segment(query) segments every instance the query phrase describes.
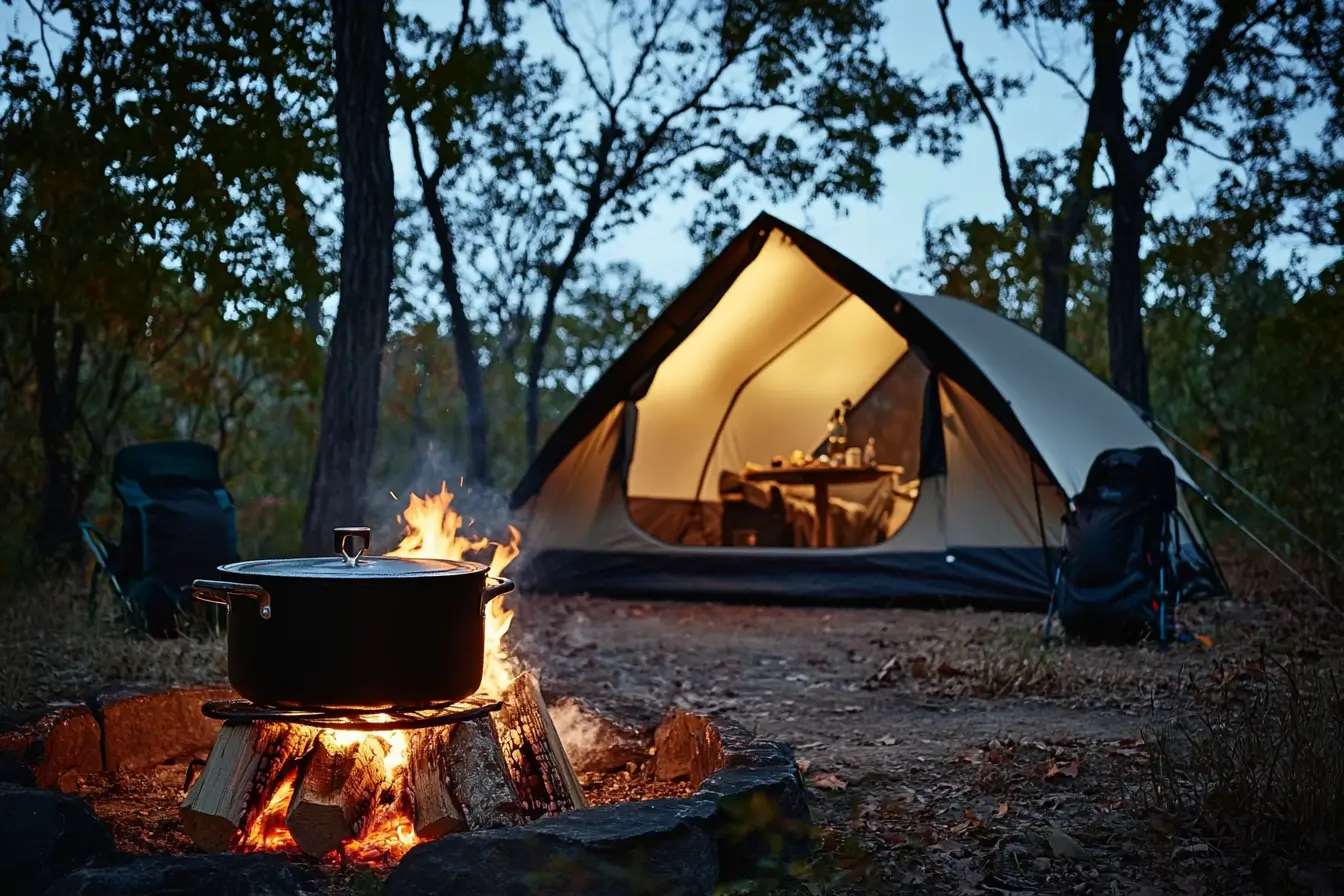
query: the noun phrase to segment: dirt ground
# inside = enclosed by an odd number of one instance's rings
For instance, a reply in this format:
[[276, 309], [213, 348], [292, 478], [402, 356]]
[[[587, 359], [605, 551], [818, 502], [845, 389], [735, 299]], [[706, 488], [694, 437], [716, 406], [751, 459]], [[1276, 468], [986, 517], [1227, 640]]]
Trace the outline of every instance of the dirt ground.
[[[1089, 648], [1039, 644], [1040, 615], [958, 610], [787, 607], [525, 596], [508, 599], [516, 614], [509, 640], [551, 695], [575, 695], [626, 721], [652, 725], [668, 707], [722, 712], [759, 734], [792, 745], [804, 774], [820, 843], [814, 863], [794, 870], [810, 893], [1015, 893], [1182, 894], [1322, 892], [1308, 870], [1269, 882], [1252, 857], [1223, 854], [1197, 832], [1151, 810], [1151, 738], [1172, 719], [1192, 715], [1219, 685], [1248, 671], [1263, 650], [1292, 651], [1305, 631], [1316, 647], [1333, 616], [1323, 609], [1244, 591], [1242, 599], [1182, 608], [1187, 630], [1210, 638], [1171, 647]], [[159, 642], [129, 636], [105, 619], [91, 621], [76, 593], [65, 601], [0, 601], [0, 705], [75, 698], [109, 681], [222, 682], [224, 647], [218, 640]]]
[[[812, 892], [1193, 894], [1287, 892], [1294, 881], [1268, 881], [1248, 857], [1224, 855], [1171, 818], [1151, 811], [1150, 752], [1144, 744], [1171, 719], [1192, 713], [1211, 691], [1254, 664], [1261, 649], [1277, 649], [1320, 624], [1319, 611], [1226, 601], [1183, 608], [1182, 622], [1212, 646], [1195, 641], [1170, 648], [1040, 647], [1040, 615], [948, 610], [804, 608], [527, 597], [516, 601], [515, 644], [531, 665], [542, 670], [548, 690], [580, 696], [629, 716], [673, 706], [725, 713], [762, 735], [794, 746], [823, 842], [821, 857], [806, 874]], [[1297, 885], [1312, 893], [1311, 872], [1299, 872]]]

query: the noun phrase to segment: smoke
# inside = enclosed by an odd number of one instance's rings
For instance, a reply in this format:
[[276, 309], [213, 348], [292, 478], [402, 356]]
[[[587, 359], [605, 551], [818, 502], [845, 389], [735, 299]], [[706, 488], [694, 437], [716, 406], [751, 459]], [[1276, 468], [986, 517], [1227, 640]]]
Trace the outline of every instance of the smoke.
[[591, 759], [602, 752], [608, 738], [601, 718], [588, 712], [576, 701], [565, 699], [548, 707], [552, 720], [566, 753], [577, 770], [590, 766]]

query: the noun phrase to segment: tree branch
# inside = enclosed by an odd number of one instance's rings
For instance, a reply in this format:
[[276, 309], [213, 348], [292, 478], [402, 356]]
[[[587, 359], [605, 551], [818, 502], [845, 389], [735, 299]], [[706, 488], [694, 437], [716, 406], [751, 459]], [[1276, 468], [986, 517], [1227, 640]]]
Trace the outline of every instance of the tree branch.
[[612, 116], [616, 111], [616, 105], [610, 91], [603, 89], [593, 74], [586, 57], [571, 35], [560, 7], [560, 3], [555, 0], [548, 0], [545, 5], [555, 31], [562, 42], [575, 56], [585, 80], [593, 91], [595, 95]]
[[1045, 57], [1043, 41], [1040, 31], [1039, 21], [1034, 23], [1035, 45], [1027, 35], [1024, 27], [1016, 28], [1017, 32], [1039, 66], [1062, 80], [1084, 104], [1090, 104], [1091, 96], [1084, 91], [1075, 78], [1058, 65], [1050, 62]]
[[1230, 36], [1238, 24], [1249, 19], [1251, 10], [1255, 8], [1254, 0], [1224, 0], [1219, 5], [1219, 14], [1215, 25], [1195, 52], [1187, 68], [1185, 79], [1178, 93], [1163, 105], [1158, 114], [1146, 146], [1139, 154], [1140, 173], [1146, 180], [1165, 159], [1169, 142], [1181, 122], [1199, 100], [1204, 91], [1208, 81], [1224, 61]]
[[962, 78], [988, 122], [994, 139], [999, 167], [1001, 183], [1005, 198], [1020, 221], [1034, 238], [1037, 231], [1037, 223], [1034, 215], [1015, 186], [1001, 130], [984, 94], [976, 82], [965, 59], [964, 46], [955, 36], [948, 15], [949, 0], [938, 0], [938, 7], [944, 31], [954, 54], [956, 65]]

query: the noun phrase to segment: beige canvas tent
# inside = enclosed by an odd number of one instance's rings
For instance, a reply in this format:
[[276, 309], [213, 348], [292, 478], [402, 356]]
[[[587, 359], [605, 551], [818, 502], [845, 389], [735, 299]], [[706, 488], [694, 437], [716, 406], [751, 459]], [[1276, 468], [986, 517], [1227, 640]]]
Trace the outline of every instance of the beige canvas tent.
[[[814, 599], [932, 597], [1006, 601], [1046, 599], [1067, 498], [1081, 490], [1090, 464], [1103, 449], [1162, 444], [1128, 403], [1090, 372], [1022, 326], [962, 300], [899, 293], [824, 244], [765, 214], [731, 243], [601, 377], [547, 442], [512, 496], [524, 526], [527, 586], [558, 593], [743, 596]], [[768, 476], [772, 460], [798, 450], [820, 453], [830, 412], [850, 398], [849, 445], [864, 445], [871, 437], [884, 475], [871, 481], [832, 487], [822, 507], [809, 487], [751, 480]], [[1182, 528], [1187, 560], [1206, 567], [1207, 554], [1193, 524]]]

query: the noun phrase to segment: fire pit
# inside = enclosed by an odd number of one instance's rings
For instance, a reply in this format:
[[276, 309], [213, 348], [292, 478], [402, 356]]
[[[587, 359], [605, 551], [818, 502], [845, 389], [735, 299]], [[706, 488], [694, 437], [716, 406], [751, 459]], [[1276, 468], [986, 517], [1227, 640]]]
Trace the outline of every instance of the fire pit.
[[[807, 842], [808, 815], [800, 777], [788, 749], [755, 739], [731, 722], [677, 712], [645, 727], [626, 725], [575, 700], [556, 701], [554, 718], [536, 675], [523, 669], [503, 645], [513, 614], [478, 581], [472, 588], [484, 619], [474, 621], [484, 669], [421, 688], [413, 676], [388, 676], [369, 683], [341, 672], [364, 697], [351, 699], [330, 680], [312, 685], [322, 702], [307, 704], [293, 696], [307, 691], [301, 658], [288, 657], [272, 678], [243, 662], [238, 686], [258, 698], [273, 685], [290, 703], [259, 706], [226, 689], [115, 690], [0, 723], [0, 877], [23, 893], [291, 893], [308, 886], [312, 874], [329, 883], [353, 872], [389, 873], [385, 893], [486, 892], [711, 892], [717, 883], [753, 876], [763, 860], [778, 868]], [[330, 575], [331, 560], [298, 561], [298, 572], [318, 589], [414, 566], [411, 576], [463, 579], [453, 562], [483, 582], [497, 577], [519, 551], [518, 531], [484, 563], [462, 561], [490, 544], [462, 537], [447, 488], [435, 497], [412, 499], [404, 517], [409, 531], [396, 550], [360, 568], [362, 553], [338, 532], [345, 567]], [[252, 626], [244, 650], [282, 614], [315, 616], [303, 588], [234, 571], [237, 579], [204, 582], [202, 590], [243, 610]], [[281, 641], [321, 650], [300, 625]], [[384, 702], [401, 688], [414, 693], [414, 704], [401, 707]], [[363, 612], [357, 607], [343, 615], [342, 637], [355, 637], [348, 624]], [[395, 641], [384, 638], [381, 655], [395, 662]], [[456, 702], [426, 700], [446, 687]], [[419, 601], [413, 588], [401, 591], [413, 610]], [[384, 619], [381, 633], [396, 633], [397, 621]], [[361, 600], [367, 589], [356, 585], [345, 595]], [[362, 657], [340, 655], [335, 662], [359, 664]]]
[[[180, 887], [180, 893], [293, 892], [319, 885], [340, 887], [352, 872], [389, 873], [385, 893], [506, 892], [539, 875], [559, 875], [554, 892], [581, 892], [640, 874], [669, 891], [709, 892], [717, 882], [752, 877], [763, 859], [778, 863], [805, 847], [808, 816], [801, 783], [788, 748], [755, 739], [728, 720], [672, 711], [654, 726], [627, 725], [569, 697], [551, 701], [560, 760], [573, 776], [539, 774], [541, 786], [513, 805], [480, 782], [502, 779], [484, 774], [477, 740], [485, 724], [513, 731], [511, 708], [523, 692], [537, 699], [536, 677], [524, 675], [495, 710], [441, 726], [399, 729], [407, 743], [400, 787], [368, 788], [395, 798], [366, 798], [357, 836], [349, 836], [344, 787], [325, 786], [331, 781], [355, 779], [359, 793], [398, 761], [384, 734], [233, 718], [223, 724], [200, 711], [239, 710], [216, 690], [113, 688], [81, 704], [60, 705], [0, 728], [0, 806], [0, 873], [21, 892], [79, 892], [134, 893]], [[210, 767], [198, 768], [206, 751], [214, 758], [243, 732], [277, 724], [289, 731], [287, 753], [265, 775], [277, 782], [249, 823], [228, 824], [203, 809], [200, 794]], [[475, 793], [460, 803], [451, 772], [464, 764]], [[319, 859], [313, 856], [324, 844], [309, 837], [345, 838]], [[448, 786], [421, 790], [416, 777], [425, 773]], [[555, 799], [540, 796], [547, 780], [562, 782]], [[202, 839], [222, 852], [201, 854]], [[189, 768], [193, 779], [184, 801], [183, 784]], [[454, 742], [455, 729], [476, 733]], [[514, 781], [506, 759], [502, 774]]]

